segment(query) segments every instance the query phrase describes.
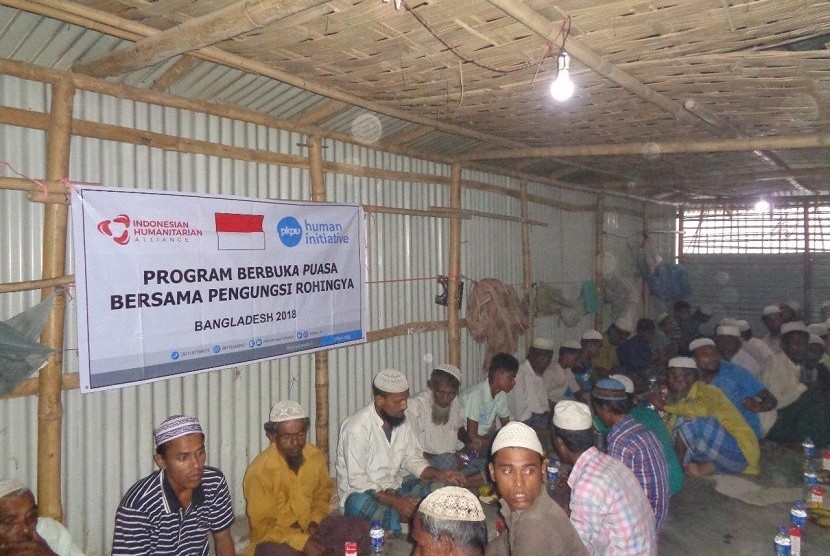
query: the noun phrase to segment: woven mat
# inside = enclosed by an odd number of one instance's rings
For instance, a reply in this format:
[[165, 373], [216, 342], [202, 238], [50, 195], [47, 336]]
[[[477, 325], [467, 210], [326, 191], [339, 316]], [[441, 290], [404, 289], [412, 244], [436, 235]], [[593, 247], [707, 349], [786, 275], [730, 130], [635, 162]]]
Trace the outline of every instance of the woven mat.
[[803, 497], [803, 489], [798, 487], [785, 488], [779, 487], [762, 487], [743, 477], [726, 475], [717, 475], [713, 477], [716, 491], [729, 497], [738, 499], [751, 505], [764, 506], [785, 502], [790, 502]]

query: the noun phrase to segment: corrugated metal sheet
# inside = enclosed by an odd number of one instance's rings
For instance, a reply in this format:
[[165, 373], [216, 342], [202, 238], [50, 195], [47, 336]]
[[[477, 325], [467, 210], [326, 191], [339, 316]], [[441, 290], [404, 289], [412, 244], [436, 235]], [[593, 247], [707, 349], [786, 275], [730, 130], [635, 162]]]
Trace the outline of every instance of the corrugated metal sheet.
[[[76, 390], [64, 394], [63, 500], [69, 528], [91, 556], [108, 552], [113, 518], [120, 496], [131, 483], [152, 470], [150, 433], [153, 425], [172, 413], [193, 413], [201, 418], [206, 427], [209, 462], [222, 468], [230, 482], [236, 513], [245, 512], [240, 482], [247, 464], [266, 444], [260, 428], [273, 401], [289, 396], [314, 409], [313, 356], [298, 356], [239, 368], [83, 396]], [[70, 180], [116, 186], [285, 199], [309, 199], [308, 171], [77, 137], [72, 140]], [[412, 321], [446, 320], [446, 309], [435, 304], [436, 276], [447, 272], [449, 224], [446, 219], [376, 214], [368, 216], [368, 230], [371, 331]], [[165, 108], [78, 91], [75, 102], [76, 117], [237, 146], [304, 155], [303, 136], [218, 117]], [[445, 331], [415, 334], [334, 351], [330, 353], [330, 447], [335, 448], [339, 422], [369, 400], [371, 375], [385, 367], [398, 367], [408, 374], [415, 392], [425, 387], [430, 357], [437, 363], [447, 357]], [[533, 228], [534, 278], [572, 283], [593, 277], [593, 220], [584, 213], [566, 213], [547, 207], [532, 206], [531, 217], [552, 222], [550, 228]], [[477, 216], [463, 225], [462, 271], [469, 292], [470, 281], [492, 276], [512, 285], [522, 284], [521, 224]], [[26, 201], [24, 193], [0, 191], [0, 282], [34, 279], [40, 276], [43, 207]], [[423, 209], [448, 203], [448, 187], [443, 185], [328, 174], [326, 183], [329, 200]], [[0, 450], [8, 455], [0, 461], [0, 473], [35, 484], [36, 454], [36, 399], [0, 400]], [[323, 153], [327, 160], [448, 177], [449, 166], [329, 141]], [[42, 177], [46, 141], [44, 133], [0, 125], [0, 158], [27, 176]], [[44, 111], [49, 95], [44, 85], [0, 76], [0, 99], [4, 105]], [[519, 216], [519, 200], [484, 191], [464, 188], [462, 208]], [[462, 332], [462, 361], [465, 387], [477, 381], [483, 349]], [[0, 295], [0, 316], [4, 319], [37, 302], [37, 293]], [[74, 299], [67, 306], [66, 371], [77, 369]], [[463, 177], [518, 190], [517, 180], [466, 170]], [[538, 325], [545, 334], [562, 336], [552, 318]], [[572, 201], [588, 202], [588, 195], [554, 192]]]

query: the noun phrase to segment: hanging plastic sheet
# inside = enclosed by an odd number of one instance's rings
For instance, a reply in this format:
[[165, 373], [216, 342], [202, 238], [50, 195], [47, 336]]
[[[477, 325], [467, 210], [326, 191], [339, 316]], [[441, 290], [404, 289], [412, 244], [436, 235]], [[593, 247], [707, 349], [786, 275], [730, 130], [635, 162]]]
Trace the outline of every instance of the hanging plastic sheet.
[[15, 389], [35, 371], [43, 365], [54, 350], [37, 343], [55, 300], [54, 295], [45, 299], [38, 304], [4, 322], [0, 322], [0, 395], [7, 395]]

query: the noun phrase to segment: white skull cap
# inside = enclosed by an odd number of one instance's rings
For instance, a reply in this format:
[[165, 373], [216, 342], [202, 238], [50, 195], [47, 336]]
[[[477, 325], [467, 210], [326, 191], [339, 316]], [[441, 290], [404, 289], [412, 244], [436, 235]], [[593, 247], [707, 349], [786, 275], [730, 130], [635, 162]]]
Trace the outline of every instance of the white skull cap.
[[448, 374], [452, 376], [461, 382], [461, 373], [459, 368], [453, 365], [447, 363], [443, 363], [434, 367], [435, 370], [439, 370]]
[[659, 314], [655, 320], [655, 324], [659, 324], [664, 320], [669, 317], [669, 313], [667, 312], [663, 312]]
[[19, 481], [11, 479], [4, 479], [0, 481], [0, 499], [4, 498], [4, 497], [17, 492], [30, 491], [29, 487], [23, 483]]
[[537, 434], [531, 427], [521, 422], [515, 421], [511, 421], [499, 430], [491, 446], [491, 452], [494, 454], [500, 449], [508, 447], [516, 447], [529, 449], [543, 455], [543, 450]]
[[788, 333], [793, 332], [801, 332], [806, 334], [810, 334], [808, 330], [804, 323], [799, 321], [789, 322], [782, 325], [780, 332], [782, 336]]
[[801, 305], [798, 301], [794, 300], [789, 300], [784, 303], [784, 304], [792, 309], [797, 312], [801, 310]]
[[628, 377], [624, 375], [620, 374], [614, 374], [609, 376], [609, 378], [616, 380], [624, 385], [626, 394], [634, 394], [634, 384], [632, 380]]
[[737, 326], [738, 320], [732, 317], [723, 317], [719, 322], [719, 326]]
[[740, 331], [738, 326], [732, 325], [722, 325], [717, 328], [717, 336], [729, 336], [740, 337]]
[[304, 419], [308, 417], [306, 410], [298, 402], [291, 400], [281, 400], [272, 406], [269, 417], [269, 422], [278, 423], [291, 420]]
[[818, 336], [825, 336], [828, 334], [828, 330], [827, 326], [823, 323], [814, 323], [807, 326], [809, 332]]
[[766, 316], [777, 313], [781, 313], [780, 308], [778, 305], [767, 305], [763, 310], [761, 315]]
[[571, 430], [583, 430], [590, 429], [593, 424], [590, 408], [586, 404], [570, 400], [562, 400], [555, 405], [552, 420], [554, 425], [560, 429]]
[[393, 369], [386, 369], [376, 374], [373, 381], [374, 386], [381, 391], [390, 394], [397, 393], [401, 393], [409, 389], [409, 384], [407, 379], [400, 371]]
[[203, 430], [200, 423], [196, 417], [180, 415], [174, 415], [164, 420], [154, 431], [154, 439], [156, 448], [175, 439], [191, 434], [204, 434]]
[[823, 339], [817, 335], [813, 334], [810, 334], [808, 343], [811, 344], [817, 344], [822, 346], [826, 345]]
[[561, 348], [576, 350], [581, 350], [582, 348], [581, 342], [573, 339], [569, 339], [561, 341]]
[[425, 497], [418, 507], [418, 512], [424, 515], [443, 520], [471, 522], [484, 522], [486, 518], [481, 504], [474, 494], [467, 489], [454, 486], [447, 486], [436, 490]]
[[580, 340], [596, 340], [601, 341], [604, 339], [600, 331], [594, 330], [588, 330], [583, 333]]
[[542, 350], [551, 351], [555, 350], [555, 345], [552, 339], [544, 338], [540, 338], [536, 337], [538, 338], [534, 338], [531, 344], [531, 347]]
[[714, 309], [711, 305], [705, 304], [706, 305], [701, 305], [698, 309], [701, 313], [708, 316], [712, 316], [714, 313]]
[[692, 341], [689, 345], [689, 350], [693, 352], [698, 348], [706, 346], [710, 346], [714, 347], [715, 345], [714, 341], [708, 338], [699, 338]]
[[677, 368], [696, 369], [697, 365], [693, 358], [687, 357], [675, 357], [670, 359], [667, 365], [669, 369], [673, 368]]
[[749, 330], [752, 328], [751, 327], [748, 321], [744, 320], [739, 320], [737, 321], [737, 325], [738, 327], [740, 332], [744, 332]]
[[619, 329], [630, 334], [634, 332], [634, 323], [628, 318], [624, 317], [620, 317], [613, 322], [614, 326]]

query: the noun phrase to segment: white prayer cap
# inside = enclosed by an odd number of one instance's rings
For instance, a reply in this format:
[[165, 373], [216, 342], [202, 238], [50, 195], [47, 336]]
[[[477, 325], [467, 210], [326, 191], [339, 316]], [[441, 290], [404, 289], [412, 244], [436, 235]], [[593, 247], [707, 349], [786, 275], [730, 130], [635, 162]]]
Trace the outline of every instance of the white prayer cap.
[[827, 326], [823, 323], [814, 323], [807, 326], [809, 332], [818, 336], [825, 336], [828, 334], [828, 330]]
[[204, 434], [203, 430], [200, 423], [197, 418], [190, 416], [176, 415], [166, 418], [154, 431], [154, 439], [156, 448], [177, 438], [191, 434]]
[[737, 325], [738, 327], [740, 332], [745, 332], [751, 329], [751, 327], [747, 320], [739, 320], [737, 321]]
[[17, 492], [28, 491], [30, 490], [28, 486], [21, 482], [16, 480], [10, 479], [4, 479], [0, 481], [0, 500], [6, 496]]
[[581, 350], [582, 348], [581, 342], [576, 340], [569, 339], [561, 341], [561, 348], [576, 350]]
[[554, 351], [555, 347], [553, 340], [546, 338], [541, 338], [537, 337], [532, 340], [531, 347], [542, 350], [550, 351]]
[[664, 320], [670, 316], [668, 312], [663, 312], [659, 314], [655, 320], [655, 323], [658, 324], [662, 323], [663, 321]]
[[283, 400], [274, 404], [271, 409], [269, 417], [269, 422], [278, 423], [291, 420], [304, 419], [308, 417], [306, 410], [298, 402], [291, 400]]
[[625, 317], [620, 317], [614, 321], [614, 326], [619, 329], [630, 334], [634, 332], [635, 327], [633, 322], [629, 318]]
[[783, 304], [791, 308], [793, 311], [798, 312], [801, 310], [801, 305], [798, 301], [792, 300], [788, 300]]
[[820, 337], [819, 336], [814, 334], [810, 334], [809, 339], [809, 344], [816, 344], [824, 346], [825, 344], [824, 340]]
[[385, 369], [376, 374], [373, 381], [374, 386], [379, 390], [388, 394], [401, 393], [409, 389], [408, 379], [402, 373], [394, 369]]
[[729, 336], [740, 337], [740, 331], [738, 327], [734, 325], [722, 325], [717, 328], [717, 336]]
[[484, 522], [486, 518], [481, 504], [474, 494], [467, 489], [455, 486], [447, 486], [438, 489], [426, 496], [420, 504], [418, 510], [421, 514], [438, 519], [445, 520], [471, 522]]
[[570, 400], [562, 400], [555, 405], [553, 415], [553, 425], [561, 429], [570, 430], [583, 430], [590, 429], [593, 425], [590, 408], [586, 404]]
[[438, 365], [433, 369], [439, 370], [448, 374], [455, 378], [460, 382], [461, 380], [461, 373], [459, 368], [453, 365], [447, 363], [443, 363]]
[[714, 309], [711, 305], [705, 304], [703, 305], [702, 305], [698, 308], [699, 312], [703, 314], [703, 315], [712, 316], [714, 313]]
[[609, 378], [613, 379], [623, 384], [626, 394], [634, 394], [634, 384], [632, 380], [628, 377], [624, 375], [620, 374], [612, 374]]
[[789, 322], [782, 325], [780, 332], [782, 336], [788, 333], [793, 332], [801, 332], [806, 334], [810, 334], [803, 322], [797, 321], [793, 322]]
[[692, 341], [689, 345], [689, 351], [694, 352], [698, 348], [706, 346], [710, 346], [714, 347], [715, 345], [714, 341], [708, 338], [699, 338]]
[[531, 427], [521, 422], [515, 421], [511, 421], [499, 430], [491, 446], [491, 453], [495, 454], [499, 449], [509, 447], [517, 447], [529, 449], [537, 452], [543, 456], [543, 450], [537, 434]]
[[674, 368], [696, 369], [697, 365], [693, 358], [687, 357], [675, 357], [670, 359], [667, 365], [669, 369]]
[[723, 317], [719, 322], [719, 326], [737, 326], [738, 320], [732, 317]]
[[604, 339], [600, 331], [594, 330], [588, 330], [583, 333], [580, 339], [584, 341], [589, 340], [596, 340], [601, 341]]
[[763, 310], [761, 315], [766, 316], [777, 313], [780, 313], [780, 307], [777, 305], [767, 305]]

